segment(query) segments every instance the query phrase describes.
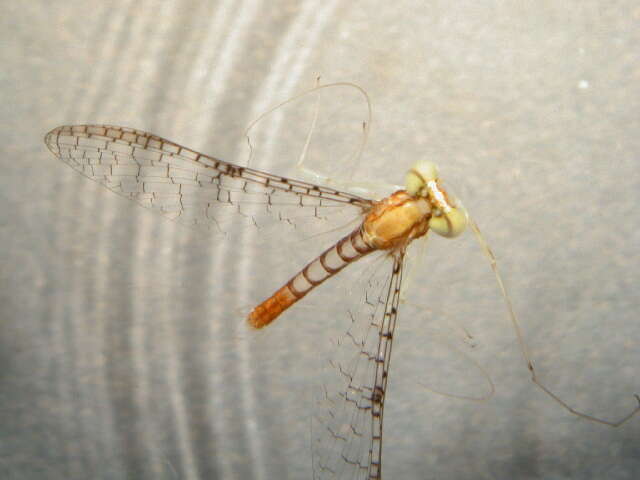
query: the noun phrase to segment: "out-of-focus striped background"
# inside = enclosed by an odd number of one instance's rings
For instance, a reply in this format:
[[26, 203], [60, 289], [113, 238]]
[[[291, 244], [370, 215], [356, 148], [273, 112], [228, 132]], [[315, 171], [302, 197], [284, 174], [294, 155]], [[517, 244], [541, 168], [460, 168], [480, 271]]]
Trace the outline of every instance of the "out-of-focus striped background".
[[[77, 123], [113, 123], [148, 130], [198, 150], [241, 164], [246, 158], [245, 127], [269, 107], [323, 81], [353, 81], [366, 89], [373, 101], [374, 121], [360, 171], [372, 178], [401, 184], [404, 170], [417, 158], [434, 159], [454, 182], [499, 257], [540, 376], [575, 407], [608, 419], [622, 416], [634, 406], [632, 394], [640, 391], [639, 253], [640, 153], [640, 9], [634, 1], [503, 2], [377, 1], [148, 1], [31, 1], [0, 4], [0, 477], [4, 479], [311, 479], [309, 420], [320, 339], [340, 334], [340, 319], [324, 328], [314, 310], [337, 308], [312, 299], [306, 313], [283, 319], [273, 332], [248, 338], [240, 313], [257, 288], [275, 289], [301, 263], [195, 233], [134, 206], [73, 173], [46, 150], [41, 137], [54, 126]], [[386, 409], [383, 471], [386, 479], [632, 479], [640, 472], [640, 417], [615, 430], [574, 418], [530, 384], [502, 306], [476, 278], [489, 278], [483, 259], [466, 265], [434, 238], [421, 267], [436, 281], [423, 297], [407, 299], [434, 310], [400, 317]], [[297, 159], [302, 131], [290, 121], [267, 122], [267, 140], [291, 156], [256, 158], [262, 168], [282, 170]], [[452, 393], [482, 393], [482, 376], [447, 344], [453, 343], [486, 367], [498, 388], [494, 397], [483, 403], [466, 402], [431, 393], [417, 382]], [[475, 347], [465, 347], [459, 323], [473, 334]], [[345, 290], [328, 287], [321, 294], [338, 300]], [[335, 158], [326, 153], [324, 168], [333, 172]], [[299, 257], [320, 253], [302, 246]], [[322, 101], [340, 103], [327, 91]]]

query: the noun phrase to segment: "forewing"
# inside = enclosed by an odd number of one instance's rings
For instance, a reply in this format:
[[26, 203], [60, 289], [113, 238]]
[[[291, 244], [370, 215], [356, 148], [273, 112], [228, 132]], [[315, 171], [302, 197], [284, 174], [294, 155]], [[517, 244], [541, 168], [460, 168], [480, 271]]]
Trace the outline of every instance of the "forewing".
[[333, 352], [325, 369], [323, 384], [316, 394], [316, 403], [313, 422], [313, 468], [315, 480], [334, 479], [381, 479], [381, 458], [383, 415], [393, 336], [399, 306], [404, 252], [398, 252], [393, 254], [385, 254], [382, 262], [373, 262], [369, 271], [362, 276], [360, 298], [356, 306], [348, 311], [348, 329], [337, 341]]
[[257, 226], [274, 220], [294, 225], [321, 220], [334, 210], [352, 210], [354, 216], [368, 210], [372, 202], [356, 195], [235, 165], [197, 152], [157, 136], [141, 131], [123, 127], [103, 125], [59, 126], [45, 136], [45, 143], [54, 155], [80, 173], [118, 194], [130, 199], [143, 206], [159, 212], [168, 218], [225, 234], [230, 225], [244, 221]]

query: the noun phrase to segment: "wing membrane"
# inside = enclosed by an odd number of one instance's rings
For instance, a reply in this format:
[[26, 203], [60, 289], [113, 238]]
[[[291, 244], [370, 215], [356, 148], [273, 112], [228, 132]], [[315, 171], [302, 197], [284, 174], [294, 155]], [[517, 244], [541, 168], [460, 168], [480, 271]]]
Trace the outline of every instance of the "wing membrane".
[[337, 343], [334, 354], [329, 361], [326, 381], [316, 398], [317, 405], [313, 431], [314, 453], [314, 480], [337, 479], [381, 479], [382, 422], [392, 342], [400, 298], [404, 252], [399, 252], [391, 256], [391, 261], [378, 266], [375, 272], [367, 278], [363, 297], [357, 310], [349, 311], [351, 323], [348, 330]]
[[331, 211], [347, 208], [353, 211], [353, 217], [370, 209], [372, 201], [352, 194], [235, 165], [197, 152], [160, 137], [141, 131], [123, 127], [104, 125], [78, 125], [57, 127], [45, 136], [45, 143], [54, 155], [80, 173], [118, 194], [130, 199], [147, 208], [158, 211], [166, 217], [224, 233], [229, 223], [236, 223], [243, 218], [258, 226], [265, 218], [293, 224], [321, 220]]
[[[354, 218], [369, 210], [374, 202], [356, 195], [239, 166], [204, 155], [152, 134], [128, 128], [104, 125], [60, 126], [45, 135], [45, 143], [55, 156], [83, 175], [112, 191], [171, 219], [223, 233], [229, 226], [243, 220], [258, 226], [263, 218], [298, 225], [325, 220], [325, 215], [347, 209]], [[352, 324], [336, 346], [337, 354], [329, 360], [330, 379], [323, 385], [315, 412], [314, 449], [314, 479], [381, 479], [382, 421], [392, 341], [398, 306], [404, 251], [391, 255], [383, 254], [390, 262], [378, 263], [376, 271], [365, 277], [366, 285], [356, 292], [363, 297], [348, 313]]]

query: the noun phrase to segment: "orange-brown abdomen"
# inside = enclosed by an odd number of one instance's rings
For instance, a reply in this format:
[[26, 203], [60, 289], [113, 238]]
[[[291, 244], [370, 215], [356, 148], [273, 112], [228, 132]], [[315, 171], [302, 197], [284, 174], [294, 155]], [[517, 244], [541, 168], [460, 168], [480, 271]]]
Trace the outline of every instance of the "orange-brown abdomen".
[[350, 263], [369, 253], [375, 249], [363, 241], [361, 226], [332, 246], [311, 262], [269, 298], [253, 309], [247, 319], [250, 325], [256, 328], [262, 328], [274, 320], [283, 312], [321, 283], [337, 273]]
[[251, 326], [255, 328], [261, 328], [269, 324], [283, 312], [297, 301], [298, 299], [291, 291], [288, 283], [282, 287], [269, 298], [252, 310], [248, 317], [248, 321]]

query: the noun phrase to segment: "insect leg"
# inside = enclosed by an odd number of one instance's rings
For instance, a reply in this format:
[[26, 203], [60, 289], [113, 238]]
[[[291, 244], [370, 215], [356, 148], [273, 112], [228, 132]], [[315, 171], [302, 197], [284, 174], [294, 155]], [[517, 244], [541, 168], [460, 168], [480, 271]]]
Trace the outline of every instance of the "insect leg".
[[530, 356], [527, 350], [526, 344], [512, 303], [497, 267], [497, 260], [475, 222], [469, 217], [469, 223], [474, 234], [484, 253], [488, 258], [508, 311], [509, 316], [517, 338], [523, 358], [527, 367], [530, 372], [532, 382], [539, 387], [542, 391], [568, 411], [573, 414], [584, 419], [609, 426], [613, 427], [617, 427], [623, 424], [635, 415], [640, 409], [640, 396], [633, 394], [638, 404], [632, 411], [617, 421], [610, 421], [598, 418], [588, 414], [578, 411], [572, 407], [542, 383], [538, 378]]

